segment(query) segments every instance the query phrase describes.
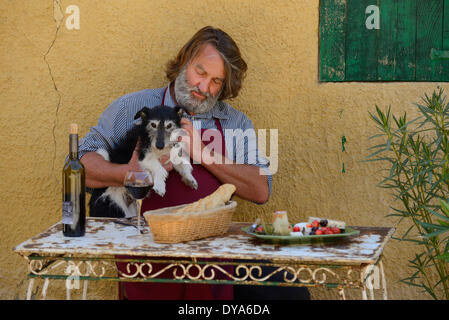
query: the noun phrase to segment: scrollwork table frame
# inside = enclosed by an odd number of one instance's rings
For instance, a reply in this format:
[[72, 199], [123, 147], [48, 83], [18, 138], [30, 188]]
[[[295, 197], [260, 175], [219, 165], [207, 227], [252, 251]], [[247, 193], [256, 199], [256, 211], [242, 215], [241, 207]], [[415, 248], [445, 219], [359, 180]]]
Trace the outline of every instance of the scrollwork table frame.
[[[43, 279], [42, 299], [46, 299], [47, 290], [51, 280], [65, 280], [68, 300], [75, 281], [83, 282], [83, 299], [87, 298], [87, 282], [95, 280], [156, 282], [182, 282], [232, 284], [248, 284], [278, 286], [300, 286], [333, 288], [337, 289], [341, 299], [345, 299], [345, 288], [360, 288], [362, 299], [375, 299], [374, 289], [379, 289], [383, 299], [387, 299], [386, 282], [382, 260], [382, 252], [395, 230], [388, 227], [352, 227], [359, 230], [361, 234], [330, 243], [296, 244], [287, 245], [263, 243], [240, 230], [249, 223], [233, 222], [227, 234], [219, 237], [213, 237], [185, 243], [169, 244], [155, 243], [147, 226], [143, 227], [146, 233], [138, 236], [135, 228], [114, 223], [113, 219], [103, 218], [87, 218], [86, 236], [78, 238], [63, 238], [61, 222], [56, 224], [45, 231], [15, 247], [14, 251], [24, 257], [28, 261], [29, 277], [27, 299], [31, 299], [35, 279]], [[162, 279], [158, 277], [163, 271], [172, 271], [173, 279]], [[126, 273], [117, 269], [117, 262], [126, 262]], [[166, 266], [161, 271], [153, 267], [153, 263], [165, 262]], [[234, 265], [234, 272], [229, 272], [225, 265]], [[282, 274], [282, 280], [273, 280], [274, 276]], [[107, 276], [108, 270], [117, 275]]]

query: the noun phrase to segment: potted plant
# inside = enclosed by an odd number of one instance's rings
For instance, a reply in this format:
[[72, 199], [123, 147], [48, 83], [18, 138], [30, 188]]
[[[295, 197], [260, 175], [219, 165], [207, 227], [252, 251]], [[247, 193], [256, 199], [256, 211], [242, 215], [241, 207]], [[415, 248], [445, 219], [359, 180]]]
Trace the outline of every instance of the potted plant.
[[407, 241], [417, 246], [417, 252], [408, 265], [412, 272], [410, 276], [400, 280], [409, 285], [420, 287], [435, 299], [449, 299], [449, 146], [449, 103], [445, 104], [445, 98], [443, 89], [439, 88], [429, 97], [426, 93], [422, 104], [416, 104], [420, 115], [413, 119], [409, 120], [406, 113], [399, 117], [392, 114], [389, 108], [383, 113], [376, 104], [376, 113], [369, 115], [381, 132], [369, 138], [381, 141], [369, 149], [373, 151], [364, 161], [379, 161], [387, 165], [378, 186], [389, 190], [398, 204], [389, 215], [398, 218], [398, 224], [407, 224], [405, 233], [395, 239], [402, 241]]

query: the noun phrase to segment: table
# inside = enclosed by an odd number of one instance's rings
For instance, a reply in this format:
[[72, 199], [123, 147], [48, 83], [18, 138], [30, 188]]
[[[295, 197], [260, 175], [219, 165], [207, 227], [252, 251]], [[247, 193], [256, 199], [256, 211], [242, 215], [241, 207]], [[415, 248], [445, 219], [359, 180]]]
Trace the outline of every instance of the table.
[[[62, 235], [62, 224], [58, 223], [12, 249], [28, 261], [29, 279], [27, 299], [31, 299], [35, 279], [45, 279], [42, 288], [42, 299], [46, 299], [47, 290], [51, 280], [66, 280], [67, 300], [76, 283], [84, 282], [83, 299], [86, 298], [88, 281], [101, 280], [113, 281], [174, 282], [185, 282], [225, 284], [250, 284], [254, 285], [324, 287], [337, 289], [341, 299], [345, 299], [344, 288], [360, 288], [362, 299], [375, 298], [374, 290], [380, 290], [383, 299], [387, 299], [387, 290], [382, 258], [382, 251], [396, 229], [388, 227], [351, 227], [360, 231], [360, 235], [348, 237], [333, 243], [325, 243], [280, 245], [265, 243], [243, 232], [241, 228], [250, 224], [242, 222], [233, 222], [224, 236], [206, 238], [185, 243], [167, 244], [155, 243], [147, 226], [143, 227], [145, 234], [138, 236], [136, 228], [115, 223], [113, 218], [87, 218], [85, 236], [78, 238], [67, 238]], [[169, 257], [167, 266], [161, 271], [152, 272], [152, 263], [161, 262], [161, 257]], [[173, 270], [174, 279], [158, 279], [158, 275], [165, 270]], [[127, 272], [122, 272], [117, 269], [116, 262], [127, 262]], [[226, 271], [225, 265], [234, 265], [234, 272], [230, 273]], [[283, 281], [273, 281], [275, 274], [282, 274]], [[271, 273], [264, 273], [264, 267], [271, 267]], [[108, 271], [113, 270], [116, 276], [107, 276]], [[127, 256], [121, 259], [116, 256]]]

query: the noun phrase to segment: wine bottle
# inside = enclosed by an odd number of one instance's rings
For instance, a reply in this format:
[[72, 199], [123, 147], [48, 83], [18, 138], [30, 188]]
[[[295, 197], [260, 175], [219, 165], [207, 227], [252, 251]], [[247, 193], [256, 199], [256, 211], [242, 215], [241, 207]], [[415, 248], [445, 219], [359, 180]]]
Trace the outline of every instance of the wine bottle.
[[85, 196], [85, 169], [78, 157], [78, 128], [76, 124], [71, 124], [70, 128], [69, 143], [69, 157], [64, 166], [62, 174], [63, 178], [62, 185], [62, 194], [63, 198], [62, 209], [62, 213], [63, 235], [69, 237], [77, 237], [84, 236], [85, 232], [86, 211]]

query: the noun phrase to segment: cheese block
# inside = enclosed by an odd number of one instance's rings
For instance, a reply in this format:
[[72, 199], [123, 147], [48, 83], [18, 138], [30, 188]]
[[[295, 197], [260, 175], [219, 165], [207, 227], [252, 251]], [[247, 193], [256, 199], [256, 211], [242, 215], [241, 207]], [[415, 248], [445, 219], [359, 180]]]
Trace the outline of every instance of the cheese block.
[[287, 212], [285, 211], [276, 211], [273, 215], [273, 224], [272, 222], [273, 230], [273, 234], [276, 235], [284, 235], [282, 236], [290, 235], [291, 230], [291, 226], [288, 220]]
[[327, 220], [328, 222], [327, 226], [330, 227], [336, 227], [340, 229], [345, 229], [346, 225], [344, 221], [334, 220], [322, 218], [314, 217], [309, 217], [308, 223], [312, 223], [315, 220], [321, 221], [322, 220]]

